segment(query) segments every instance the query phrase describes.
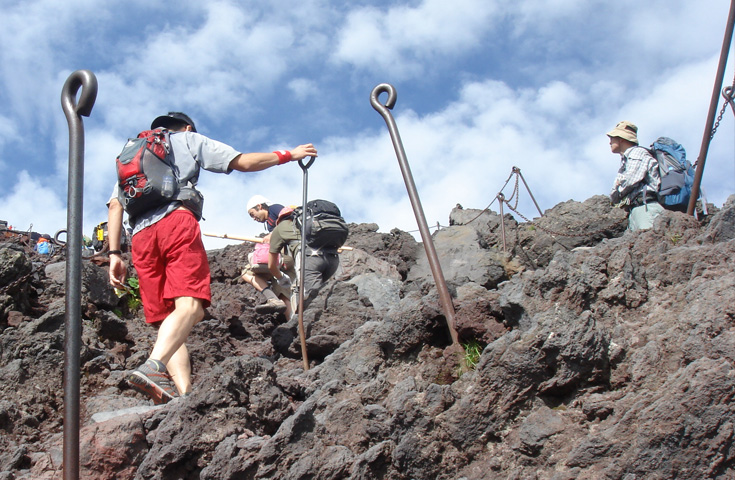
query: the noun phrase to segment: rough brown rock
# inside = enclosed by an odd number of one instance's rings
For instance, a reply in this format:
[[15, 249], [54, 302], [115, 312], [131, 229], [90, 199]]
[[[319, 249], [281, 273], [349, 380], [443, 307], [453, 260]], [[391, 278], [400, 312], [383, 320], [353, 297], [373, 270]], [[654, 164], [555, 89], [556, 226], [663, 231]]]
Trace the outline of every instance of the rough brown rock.
[[[475, 367], [464, 373], [455, 354], [423, 248], [404, 232], [377, 233], [377, 225], [351, 225], [351, 252], [343, 254], [343, 269], [321, 292], [305, 316], [311, 369], [303, 371], [298, 338], [282, 314], [256, 314], [255, 309], [265, 298], [237, 278], [251, 245], [236, 245], [208, 253], [212, 270], [214, 303], [189, 340], [195, 388], [192, 395], [159, 407], [124, 386], [124, 374], [146, 359], [154, 337], [135, 310], [103, 288], [106, 266], [85, 262], [82, 365], [81, 478], [204, 479], [540, 479], [735, 478], [735, 264], [735, 196], [702, 223], [683, 214], [666, 212], [649, 232], [623, 232], [620, 213], [598, 196], [582, 203], [565, 201], [531, 224], [488, 212], [457, 208], [450, 215], [451, 226], [433, 235], [454, 301], [456, 326], [462, 342], [474, 341], [484, 347]], [[4, 243], [0, 247], [0, 480], [60, 478], [63, 404], [64, 325], [63, 252], [46, 259], [16, 244]], [[500, 220], [505, 221], [507, 252], [503, 252]]]

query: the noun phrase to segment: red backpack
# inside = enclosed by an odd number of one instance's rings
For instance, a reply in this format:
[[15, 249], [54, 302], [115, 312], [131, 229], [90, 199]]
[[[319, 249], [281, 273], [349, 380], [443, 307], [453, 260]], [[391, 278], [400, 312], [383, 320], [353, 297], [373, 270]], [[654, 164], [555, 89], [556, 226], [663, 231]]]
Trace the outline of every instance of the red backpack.
[[175, 165], [169, 137], [169, 131], [165, 129], [144, 130], [135, 138], [130, 138], [116, 160], [119, 190], [118, 199], [130, 217], [136, 217], [145, 212], [177, 200], [194, 213], [197, 219], [201, 219], [203, 206], [203, 195], [195, 188], [197, 177], [183, 185], [178, 177], [178, 169]]

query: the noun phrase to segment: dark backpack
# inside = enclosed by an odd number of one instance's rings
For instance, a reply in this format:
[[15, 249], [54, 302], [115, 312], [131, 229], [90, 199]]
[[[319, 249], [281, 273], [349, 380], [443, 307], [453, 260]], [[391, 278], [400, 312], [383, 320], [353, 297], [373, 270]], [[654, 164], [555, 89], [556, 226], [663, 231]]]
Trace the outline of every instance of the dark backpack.
[[105, 242], [107, 238], [107, 222], [103, 222], [94, 227], [93, 232], [92, 245], [95, 251], [98, 252], [104, 248]]
[[[94, 227], [91, 241], [91, 245], [97, 253], [105, 249], [105, 247], [109, 247], [108, 234], [108, 222], [102, 222]], [[130, 242], [128, 231], [123, 227], [121, 234], [120, 248], [122, 252], [127, 253]]]
[[198, 220], [202, 218], [203, 197], [194, 187], [196, 180], [186, 186], [182, 185], [178, 177], [178, 170], [174, 163], [173, 154], [170, 144], [168, 129], [156, 129], [140, 132], [136, 138], [129, 139], [116, 161], [119, 189], [119, 200], [130, 217], [136, 217], [142, 213], [169, 203], [178, 199], [194, 213]]
[[[305, 245], [313, 250], [335, 251], [343, 246], [349, 233], [348, 227], [342, 216], [339, 208], [332, 202], [318, 199], [306, 203], [306, 212]], [[301, 233], [302, 207], [296, 207], [293, 213], [294, 227]]]
[[659, 137], [648, 150], [658, 162], [661, 184], [659, 190], [659, 201], [665, 208], [673, 210], [686, 210], [689, 202], [695, 173], [694, 168], [686, 158], [685, 149], [678, 143], [667, 137]]

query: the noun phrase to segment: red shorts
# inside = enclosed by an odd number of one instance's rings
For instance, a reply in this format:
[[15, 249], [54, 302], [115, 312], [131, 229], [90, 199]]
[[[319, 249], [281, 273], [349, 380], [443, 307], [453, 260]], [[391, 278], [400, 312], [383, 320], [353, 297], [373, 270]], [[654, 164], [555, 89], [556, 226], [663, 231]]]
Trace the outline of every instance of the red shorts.
[[174, 309], [174, 299], [181, 297], [191, 297], [202, 299], [205, 308], [211, 304], [210, 271], [207, 256], [202, 242], [199, 224], [192, 213], [186, 210], [176, 210], [161, 220], [135, 234], [132, 243], [133, 264], [138, 274], [141, 298], [147, 323], [155, 323], [164, 320]]

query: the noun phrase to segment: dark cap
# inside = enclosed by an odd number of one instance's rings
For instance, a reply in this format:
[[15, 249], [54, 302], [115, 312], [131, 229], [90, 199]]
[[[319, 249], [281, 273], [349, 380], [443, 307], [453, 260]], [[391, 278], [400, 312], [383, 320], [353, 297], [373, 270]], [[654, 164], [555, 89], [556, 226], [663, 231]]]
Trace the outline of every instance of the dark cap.
[[173, 125], [177, 125], [182, 122], [192, 127], [192, 131], [195, 132], [197, 131], [194, 123], [189, 116], [181, 112], [170, 112], [166, 115], [160, 116], [154, 119], [151, 125], [151, 130], [160, 127], [169, 128]]

